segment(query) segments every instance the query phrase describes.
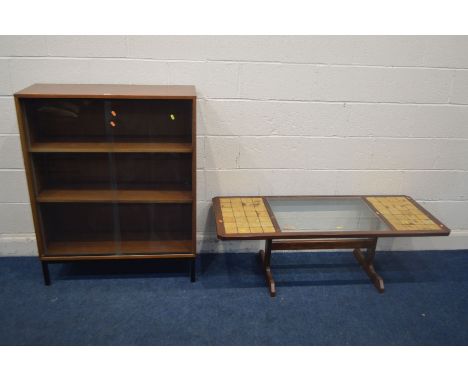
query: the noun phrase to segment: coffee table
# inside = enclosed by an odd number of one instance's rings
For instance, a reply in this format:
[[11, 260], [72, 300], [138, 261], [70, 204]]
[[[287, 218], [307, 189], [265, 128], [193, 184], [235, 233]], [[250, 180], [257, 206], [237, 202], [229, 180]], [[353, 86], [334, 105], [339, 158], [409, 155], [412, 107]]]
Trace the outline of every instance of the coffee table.
[[450, 234], [450, 230], [409, 196], [401, 195], [353, 195], [351, 196], [230, 196], [213, 198], [217, 235], [220, 240], [265, 240], [265, 249], [258, 251], [271, 297], [276, 296], [276, 288], [271, 269], [271, 258], [273, 250], [353, 249], [354, 256], [380, 293], [384, 291], [384, 282], [374, 269], [374, 261], [378, 237], [437, 236], [446, 236]]

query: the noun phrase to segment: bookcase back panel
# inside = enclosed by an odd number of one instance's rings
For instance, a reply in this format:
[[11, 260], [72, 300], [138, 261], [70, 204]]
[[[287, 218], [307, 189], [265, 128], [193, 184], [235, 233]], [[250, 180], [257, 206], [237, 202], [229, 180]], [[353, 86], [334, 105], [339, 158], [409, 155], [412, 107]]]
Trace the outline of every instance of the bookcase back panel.
[[42, 190], [47, 189], [163, 189], [190, 190], [192, 181], [191, 158], [190, 154], [114, 153], [110, 154], [104, 153], [42, 153], [34, 155], [35, 170]]
[[114, 174], [115, 186], [118, 189], [131, 189], [144, 187], [150, 189], [171, 189], [190, 190], [192, 183], [191, 154], [117, 154], [112, 156], [111, 163], [115, 170]]
[[115, 140], [133, 141], [147, 137], [151, 139], [160, 138], [164, 138], [165, 142], [169, 138], [179, 139], [186, 142], [191, 142], [192, 118], [192, 102], [187, 100], [113, 100], [110, 103], [110, 107], [116, 114], [114, 119], [116, 125], [113, 129], [113, 136]]
[[191, 240], [191, 205], [187, 204], [120, 204], [118, 207], [119, 227], [120, 237], [121, 241], [142, 240]]
[[53, 203], [41, 205], [41, 212], [44, 222], [47, 226], [46, 243], [50, 245], [54, 242], [112, 241], [118, 242], [131, 241], [154, 241], [191, 240], [191, 204], [130, 204], [70, 203], [63, 204]]
[[96, 141], [107, 140], [110, 129], [105, 125], [104, 104], [102, 100], [94, 99], [26, 99], [24, 104], [31, 140], [35, 142], [76, 141]]
[[46, 230], [46, 243], [49, 244], [56, 241], [93, 241], [97, 240], [114, 241], [116, 237], [115, 230], [115, 220], [114, 205], [110, 203], [106, 204], [90, 203], [70, 203], [64, 204], [49, 203], [40, 205], [40, 210]]
[[115, 99], [111, 100], [99, 99], [27, 99], [24, 104], [32, 142], [52, 142], [56, 141], [71, 142], [147, 142], [171, 141], [191, 142], [192, 114], [192, 102], [188, 100], [125, 100]]

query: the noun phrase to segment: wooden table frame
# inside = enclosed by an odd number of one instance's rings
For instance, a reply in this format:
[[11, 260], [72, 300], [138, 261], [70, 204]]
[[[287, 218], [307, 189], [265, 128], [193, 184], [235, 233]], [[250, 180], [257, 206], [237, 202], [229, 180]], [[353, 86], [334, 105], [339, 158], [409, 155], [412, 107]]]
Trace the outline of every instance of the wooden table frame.
[[[331, 249], [353, 249], [353, 254], [376, 288], [380, 293], [384, 293], [384, 283], [382, 277], [373, 269], [378, 237], [403, 237], [426, 236], [446, 236], [450, 234], [450, 230], [441, 222], [410, 197], [402, 195], [342, 195], [338, 196], [243, 196], [217, 197], [213, 198], [213, 207], [216, 221], [217, 237], [221, 240], [265, 240], [265, 249], [258, 251], [265, 277], [267, 286], [272, 297], [276, 296], [276, 287], [271, 268], [271, 258], [273, 250], [308, 250]], [[389, 230], [383, 231], [338, 231], [282, 232], [280, 227], [269, 204], [267, 199], [308, 199], [312, 200], [323, 199], [335, 199], [337, 198], [356, 198], [365, 201], [378, 217], [388, 225]], [[276, 232], [260, 233], [227, 233], [224, 224], [220, 200], [231, 198], [258, 198], [262, 199]], [[440, 227], [436, 230], [408, 230], [404, 231], [397, 229], [365, 198], [369, 197], [392, 197], [405, 198], [421, 212]]]

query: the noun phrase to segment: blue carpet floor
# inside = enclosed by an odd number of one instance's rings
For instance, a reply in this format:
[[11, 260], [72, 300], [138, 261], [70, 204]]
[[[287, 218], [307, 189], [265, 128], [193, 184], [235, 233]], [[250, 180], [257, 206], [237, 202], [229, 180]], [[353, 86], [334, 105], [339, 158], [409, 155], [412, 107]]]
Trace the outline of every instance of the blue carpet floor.
[[186, 262], [126, 262], [58, 264], [51, 265], [52, 287], [43, 286], [39, 261], [35, 257], [0, 258], [0, 345], [468, 345], [468, 251], [378, 252], [375, 267], [385, 280], [386, 292], [378, 294], [350, 253], [274, 253], [273, 258], [273, 273], [277, 282], [277, 298], [270, 298], [255, 254], [234, 254], [202, 255], [198, 260], [198, 280], [193, 285], [189, 280]]

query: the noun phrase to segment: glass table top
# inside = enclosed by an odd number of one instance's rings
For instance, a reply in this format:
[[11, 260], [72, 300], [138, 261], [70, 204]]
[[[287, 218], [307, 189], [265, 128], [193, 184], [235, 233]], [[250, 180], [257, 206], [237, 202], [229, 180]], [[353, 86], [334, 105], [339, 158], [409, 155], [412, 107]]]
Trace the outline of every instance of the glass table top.
[[327, 198], [266, 198], [282, 232], [299, 232], [303, 231], [307, 232], [320, 231], [390, 231], [391, 229], [369, 206], [362, 198], [354, 197], [347, 198], [339, 197], [331, 197]]

